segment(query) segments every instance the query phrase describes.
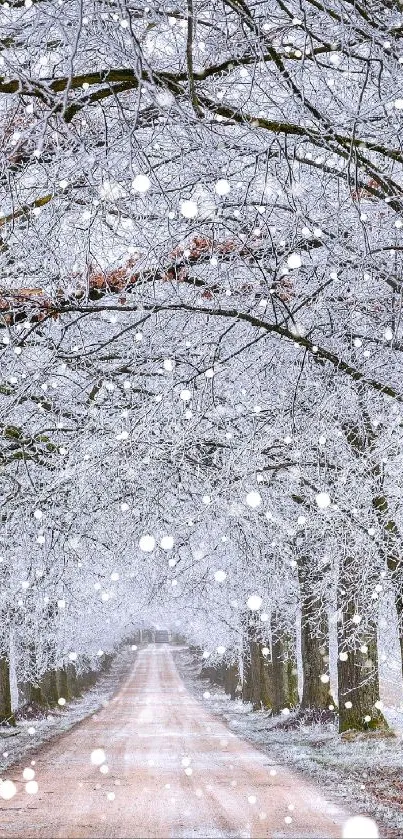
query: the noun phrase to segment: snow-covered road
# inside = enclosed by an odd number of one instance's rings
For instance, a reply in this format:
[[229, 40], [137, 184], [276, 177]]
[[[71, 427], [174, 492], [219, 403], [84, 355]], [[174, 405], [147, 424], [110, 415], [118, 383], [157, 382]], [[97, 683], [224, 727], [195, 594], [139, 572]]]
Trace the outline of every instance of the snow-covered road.
[[[131, 674], [120, 691], [100, 713], [85, 720], [74, 729], [40, 750], [32, 767], [30, 758], [6, 774], [17, 785], [17, 794], [9, 801], [1, 801], [0, 837], [148, 837], [204, 837], [341, 837], [341, 824], [348, 817], [340, 808], [328, 802], [317, 788], [287, 768], [270, 764], [268, 756], [237, 737], [202, 704], [190, 695], [179, 676], [169, 646], [149, 646], [139, 651]], [[34, 768], [38, 791], [32, 795], [27, 792], [22, 770], [28, 767]]]

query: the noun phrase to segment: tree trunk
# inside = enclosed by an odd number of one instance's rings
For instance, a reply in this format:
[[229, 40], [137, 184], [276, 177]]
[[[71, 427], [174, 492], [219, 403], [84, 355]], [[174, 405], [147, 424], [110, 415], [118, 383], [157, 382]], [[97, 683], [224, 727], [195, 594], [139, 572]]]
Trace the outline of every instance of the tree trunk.
[[262, 696], [263, 692], [262, 675], [262, 661], [261, 644], [258, 639], [250, 640], [249, 644], [250, 656], [250, 665], [251, 695], [250, 701], [251, 701], [254, 710], [260, 710], [263, 704], [263, 700]]
[[284, 708], [294, 704], [290, 702], [289, 666], [287, 645], [285, 635], [280, 627], [275, 612], [271, 620], [271, 648], [262, 658], [262, 670], [263, 702], [264, 706], [271, 709], [274, 714], [278, 714]]
[[263, 704], [264, 685], [262, 679], [262, 661], [261, 644], [257, 624], [257, 620], [255, 616], [247, 616], [245, 628], [243, 652], [243, 670], [242, 699], [246, 702], [251, 702], [254, 710], [261, 709]]
[[312, 593], [312, 578], [309, 557], [301, 557], [298, 563], [298, 575], [300, 588], [301, 606], [301, 648], [303, 679], [303, 691], [301, 703], [301, 709], [305, 710], [309, 709], [321, 711], [336, 707], [329, 688], [329, 635], [328, 620], [324, 605], [319, 597]]
[[296, 640], [295, 633], [292, 638], [287, 632], [283, 637], [284, 653], [286, 658], [287, 682], [287, 707], [294, 708], [299, 704], [298, 683], [297, 655], [296, 650]]
[[45, 704], [51, 707], [57, 704], [59, 696], [57, 681], [57, 671], [51, 670], [45, 673], [41, 679], [40, 686]]
[[67, 690], [69, 697], [77, 697], [80, 693], [78, 681], [75, 667], [72, 663], [66, 666], [67, 686]]
[[80, 693], [89, 690], [94, 684], [99, 674], [99, 673], [91, 669], [91, 661], [88, 657], [84, 656], [81, 659], [81, 664], [82, 668], [80, 673], [77, 677], [78, 689]]
[[201, 672], [201, 676], [210, 680], [212, 684], [223, 686], [224, 684], [224, 669], [222, 665], [209, 665], [202, 668]]
[[11, 725], [15, 724], [14, 716], [13, 716], [11, 704], [11, 697], [9, 673], [9, 663], [7, 657], [0, 657], [0, 724], [7, 723]]
[[286, 636], [283, 631], [279, 628], [275, 615], [272, 616], [272, 628], [271, 661], [269, 661], [267, 667], [269, 679], [268, 695], [270, 698], [270, 705], [274, 714], [278, 714], [282, 709], [287, 708], [295, 707], [298, 701], [297, 688], [296, 665], [290, 649], [290, 645]]
[[35, 677], [37, 670], [37, 651], [34, 644], [29, 643], [26, 649], [26, 653], [28, 658], [28, 672], [32, 674], [30, 679], [21, 683], [19, 687], [24, 704], [34, 703], [43, 706], [47, 704], [41, 688], [41, 680]]
[[67, 702], [70, 697], [69, 693], [68, 684], [67, 672], [66, 668], [61, 668], [56, 671], [56, 683], [58, 694], [58, 698], [64, 698]]
[[[393, 587], [395, 606], [397, 614], [401, 663], [403, 672], [403, 559], [403, 539], [399, 529], [396, 523], [390, 514], [388, 501], [385, 495], [378, 495], [373, 498], [372, 503], [382, 530], [383, 536], [383, 543], [382, 550], [391, 579]], [[381, 470], [377, 466], [373, 471], [376, 478]]]
[[38, 704], [44, 706], [46, 705], [46, 701], [42, 691], [41, 685], [37, 683], [24, 683], [23, 688], [25, 701]]
[[298, 702], [296, 661], [292, 644], [274, 614], [272, 618], [271, 633], [272, 633], [271, 654], [261, 652], [267, 645], [261, 638], [261, 629], [255, 616], [247, 618], [248, 622], [245, 632], [242, 695], [243, 700], [252, 703], [254, 709], [271, 708], [274, 714], [278, 713], [284, 708], [295, 707]]
[[231, 664], [226, 667], [224, 675], [224, 687], [226, 694], [230, 696], [231, 700], [235, 700], [236, 696], [236, 689], [238, 684], [239, 678], [238, 668], [236, 664]]
[[[390, 513], [388, 498], [384, 493], [383, 466], [376, 457], [371, 470], [374, 483], [374, 493], [372, 499], [372, 506], [375, 512], [382, 534], [381, 552], [390, 574], [394, 592], [395, 607], [397, 613], [400, 651], [402, 670], [403, 672], [403, 539], [398, 525]], [[355, 428], [350, 428], [347, 432], [347, 439], [353, 450], [359, 455], [366, 449], [373, 449], [378, 435], [371, 422], [369, 414], [365, 407], [361, 406], [365, 425], [365, 435]]]
[[109, 672], [112, 665], [113, 659], [114, 657], [112, 653], [105, 653], [103, 657], [102, 656], [101, 669], [101, 673], [105, 673]]
[[338, 687], [339, 709], [339, 731], [387, 729], [388, 725], [379, 707], [380, 703], [379, 688], [376, 620], [367, 619], [363, 629], [352, 620], [357, 611], [351, 582], [355, 579], [353, 559], [346, 558], [340, 562], [338, 593], [338, 607], [340, 619], [338, 625]]

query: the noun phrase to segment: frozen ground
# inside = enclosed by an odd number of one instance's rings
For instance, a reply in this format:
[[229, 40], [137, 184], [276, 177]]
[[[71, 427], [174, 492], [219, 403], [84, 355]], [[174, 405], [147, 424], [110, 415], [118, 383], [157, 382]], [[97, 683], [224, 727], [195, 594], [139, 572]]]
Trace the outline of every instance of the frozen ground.
[[136, 652], [129, 646], [125, 646], [117, 654], [108, 673], [100, 676], [93, 688], [86, 692], [83, 696], [71, 701], [63, 708], [52, 709], [47, 718], [22, 721], [15, 727], [6, 728], [0, 726], [0, 772], [2, 773], [10, 766], [35, 750], [44, 743], [69, 730], [87, 717], [106, 706], [122, 681], [132, 668]]
[[203, 702], [210, 712], [222, 718], [232, 730], [266, 752], [272, 761], [290, 770], [298, 770], [313, 779], [326, 795], [346, 807], [370, 816], [377, 822], [381, 836], [399, 837], [403, 836], [403, 713], [396, 709], [386, 709], [385, 713], [390, 724], [396, 727], [396, 736], [387, 737], [376, 735], [339, 735], [332, 723], [305, 726], [300, 724], [287, 730], [281, 726], [287, 720], [288, 726], [293, 716], [272, 718], [268, 712], [251, 710], [251, 706], [238, 700], [232, 702], [221, 689], [198, 677], [199, 668], [188, 651], [182, 650], [175, 654], [177, 665], [188, 687]]

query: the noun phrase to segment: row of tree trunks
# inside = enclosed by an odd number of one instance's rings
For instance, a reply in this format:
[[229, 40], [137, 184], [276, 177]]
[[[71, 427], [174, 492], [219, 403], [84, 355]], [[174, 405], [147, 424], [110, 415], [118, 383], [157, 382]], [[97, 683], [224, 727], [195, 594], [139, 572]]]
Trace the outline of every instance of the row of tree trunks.
[[266, 708], [270, 709], [275, 713], [279, 713], [282, 709], [295, 707], [298, 702], [297, 681], [297, 672], [295, 652], [289, 638], [278, 626], [275, 614], [272, 619], [272, 635], [270, 648], [263, 640], [261, 627], [257, 616], [246, 616], [244, 631], [243, 666], [242, 697], [244, 701], [251, 702], [254, 709]]
[[285, 708], [294, 708], [298, 703], [298, 681], [296, 655], [290, 637], [281, 630], [274, 614], [271, 624], [271, 653], [270, 658], [265, 660], [265, 673], [267, 677], [266, 697], [268, 701], [267, 706], [271, 708], [275, 715]]
[[[353, 619], [356, 615], [356, 604], [353, 597], [346, 598], [346, 591], [351, 590], [351, 582], [345, 578], [353, 572], [351, 562], [345, 560], [340, 569], [338, 612], [338, 708], [330, 689], [329, 666], [329, 631], [327, 615], [318, 599], [310, 594], [303, 566], [300, 574], [302, 619], [301, 624], [301, 647], [303, 686], [301, 702], [298, 697], [295, 644], [282, 628], [276, 614], [272, 615], [270, 644], [264, 641], [263, 631], [257, 615], [253, 614], [245, 617], [242, 668], [242, 700], [251, 703], [255, 710], [266, 708], [277, 714], [284, 709], [299, 708], [301, 713], [307, 717], [332, 710], [339, 712], [339, 731], [355, 730], [384, 729], [388, 727], [381, 710], [379, 688], [376, 621], [366, 620], [362, 629]], [[213, 683], [223, 686], [232, 699], [236, 699], [240, 677], [237, 665], [221, 665], [204, 667], [203, 672]]]
[[[62, 668], [47, 671], [37, 682], [22, 682], [18, 683], [19, 705], [38, 705], [45, 709], [54, 707], [59, 704], [59, 700], [64, 699], [66, 702], [79, 696], [94, 685], [100, 673], [106, 673], [110, 668], [114, 656], [105, 654], [103, 658], [100, 671], [95, 671], [90, 668], [77, 673], [74, 664], [69, 664]], [[9, 663], [7, 657], [1, 657], [0, 662], [0, 724], [15, 724], [11, 700]]]
[[19, 690], [20, 704], [31, 704], [39, 705], [45, 708], [55, 706], [61, 698], [67, 700], [77, 697], [81, 692], [79, 684], [80, 679], [77, 676], [74, 666], [69, 665], [64, 668], [47, 671], [38, 682], [25, 682], [18, 685]]

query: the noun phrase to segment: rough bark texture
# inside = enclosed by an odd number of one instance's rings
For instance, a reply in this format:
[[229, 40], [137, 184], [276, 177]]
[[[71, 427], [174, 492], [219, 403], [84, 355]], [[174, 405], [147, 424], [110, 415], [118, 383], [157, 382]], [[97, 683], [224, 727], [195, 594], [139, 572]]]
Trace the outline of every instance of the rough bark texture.
[[[30, 681], [25, 681], [19, 684], [20, 705], [26, 703], [33, 703], [44, 706], [46, 705], [46, 701], [42, 691], [41, 680], [33, 676]], [[29, 643], [26, 650], [29, 662], [29, 667], [32, 674], [36, 673], [37, 652], [34, 644]]]
[[63, 698], [67, 701], [70, 697], [68, 684], [67, 671], [65, 668], [61, 668], [56, 671], [56, 682], [58, 694], [58, 698]]
[[236, 696], [237, 688], [239, 680], [239, 674], [237, 664], [229, 665], [225, 668], [224, 677], [224, 688], [227, 695], [229, 695], [232, 700], [235, 700]]
[[329, 675], [329, 642], [328, 621], [320, 598], [312, 592], [312, 577], [309, 557], [301, 557], [298, 564], [298, 573], [301, 601], [301, 650], [303, 677], [303, 692], [301, 702], [301, 709], [326, 710], [331, 706], [335, 706], [334, 700], [330, 693], [329, 682], [324, 682], [321, 677]]
[[78, 688], [79, 694], [86, 691], [93, 687], [96, 681], [98, 674], [94, 671], [90, 670], [88, 671], [81, 672], [77, 679]]
[[[388, 499], [384, 492], [384, 467], [376, 456], [371, 470], [374, 483], [372, 503], [382, 534], [381, 553], [389, 570], [393, 586], [395, 605], [398, 618], [399, 636], [402, 670], [403, 672], [403, 538], [397, 523], [391, 514]], [[378, 435], [372, 423], [366, 407], [361, 402], [361, 410], [364, 423], [365, 434], [360, 428], [352, 426], [346, 428], [346, 437], [354, 453], [359, 456], [366, 451], [374, 451]], [[373, 662], [376, 671], [372, 676], [369, 666], [363, 666], [367, 672], [367, 680], [363, 672], [364, 684], [368, 683], [368, 691], [375, 696], [378, 692], [377, 649], [376, 625], [374, 626], [367, 641], [363, 637], [362, 644], [368, 645], [368, 653], [367, 660]], [[351, 655], [350, 670], [350, 677], [354, 673], [363, 669], [361, 660], [363, 656], [355, 649]], [[383, 728], [386, 724], [382, 715], [376, 714], [371, 727], [378, 727], [376, 720], [380, 716], [380, 724]], [[347, 672], [348, 668], [339, 661], [339, 668], [342, 672], [342, 679], [348, 678]], [[342, 570], [343, 574], [348, 576], [349, 559]], [[341, 707], [340, 718], [345, 715]], [[368, 701], [372, 700], [369, 694]], [[339, 698], [340, 706], [343, 704]], [[349, 719], [353, 716], [350, 712]], [[345, 724], [349, 724], [347, 718]]]
[[298, 683], [297, 655], [296, 650], [296, 636], [291, 637], [289, 634], [284, 634], [283, 642], [286, 658], [287, 680], [287, 707], [295, 707], [299, 704]]
[[380, 710], [376, 705], [380, 701], [379, 692], [377, 641], [377, 628], [375, 620], [366, 623], [365, 630], [354, 626], [352, 619], [356, 611], [356, 605], [351, 593], [354, 576], [354, 563], [350, 558], [346, 558], [340, 564], [338, 595], [338, 606], [340, 618], [338, 625], [338, 687], [339, 709], [339, 732], [350, 730], [387, 729], [388, 725]]
[[245, 623], [243, 653], [243, 668], [242, 699], [246, 702], [251, 702], [254, 709], [259, 709], [263, 707], [264, 687], [264, 681], [262, 677], [263, 658], [261, 650], [262, 645], [260, 640], [256, 617], [251, 615], [246, 618]]
[[261, 668], [261, 697], [262, 707], [274, 710], [273, 703], [273, 675], [271, 659], [266, 655], [261, 654], [260, 664]]
[[222, 666], [207, 665], [209, 666], [203, 666], [201, 673], [202, 678], [208, 678], [213, 684], [223, 686], [224, 684], [224, 670]]
[[105, 653], [101, 661], [101, 673], [105, 673], [109, 672], [113, 661], [114, 655], [111, 653]]
[[245, 628], [242, 697], [244, 701], [252, 702], [254, 709], [269, 708], [275, 713], [279, 713], [283, 708], [295, 707], [298, 702], [296, 660], [294, 647], [288, 636], [282, 629], [275, 614], [272, 617], [272, 634], [271, 653], [263, 655], [262, 649], [269, 646], [261, 637], [261, 630], [256, 617], [249, 617]]
[[40, 684], [41, 689], [44, 701], [45, 704], [51, 707], [57, 704], [59, 696], [57, 681], [57, 670], [49, 670], [42, 677]]
[[23, 695], [26, 702], [30, 702], [35, 703], [41, 705], [46, 705], [46, 701], [41, 688], [41, 685], [37, 683], [32, 683], [28, 682], [23, 684]]
[[294, 707], [298, 702], [296, 662], [292, 653], [291, 645], [290, 641], [284, 633], [279, 632], [279, 629], [274, 624], [275, 617], [272, 623], [272, 655], [271, 659], [273, 692], [272, 695], [272, 703], [273, 713], [278, 713], [284, 708]]
[[264, 689], [264, 706], [271, 708], [274, 714], [278, 714], [282, 709], [293, 707], [298, 703], [296, 662], [293, 647], [287, 634], [282, 630], [276, 614], [273, 613], [271, 623], [271, 646], [270, 655], [263, 657], [262, 678]]
[[0, 657], [0, 724], [4, 723], [13, 724], [15, 723], [11, 705], [11, 698], [9, 674], [9, 663], [7, 657]]
[[251, 638], [249, 642], [249, 654], [250, 658], [249, 663], [249, 684], [248, 688], [249, 696], [249, 700], [255, 710], [262, 708], [263, 703], [262, 664], [261, 644], [259, 640], [253, 639]]
[[75, 666], [73, 664], [69, 664], [66, 668], [67, 685], [68, 695], [73, 698], [79, 696], [80, 692]]
[[326, 710], [331, 706], [335, 707], [335, 703], [329, 688], [329, 682], [323, 682], [321, 677], [329, 677], [329, 649], [327, 633], [328, 628], [326, 618], [321, 618], [318, 636], [314, 635], [310, 621], [314, 614], [320, 614], [312, 601], [308, 603], [306, 601], [302, 603], [301, 641], [301, 647], [303, 678], [303, 690], [301, 702], [301, 709], [310, 708], [320, 710]]
[[83, 656], [80, 661], [81, 666], [79, 674], [77, 674], [77, 688], [79, 693], [83, 692], [89, 689], [94, 685], [99, 674], [91, 668], [91, 661], [87, 656]]
[[[383, 532], [383, 541], [382, 550], [393, 585], [394, 599], [398, 620], [398, 625], [400, 652], [402, 669], [403, 673], [403, 537], [394, 519], [390, 514], [388, 501], [385, 495], [381, 494], [376, 496], [372, 499], [372, 504]], [[376, 478], [381, 472], [380, 467], [376, 467], [373, 471]]]

